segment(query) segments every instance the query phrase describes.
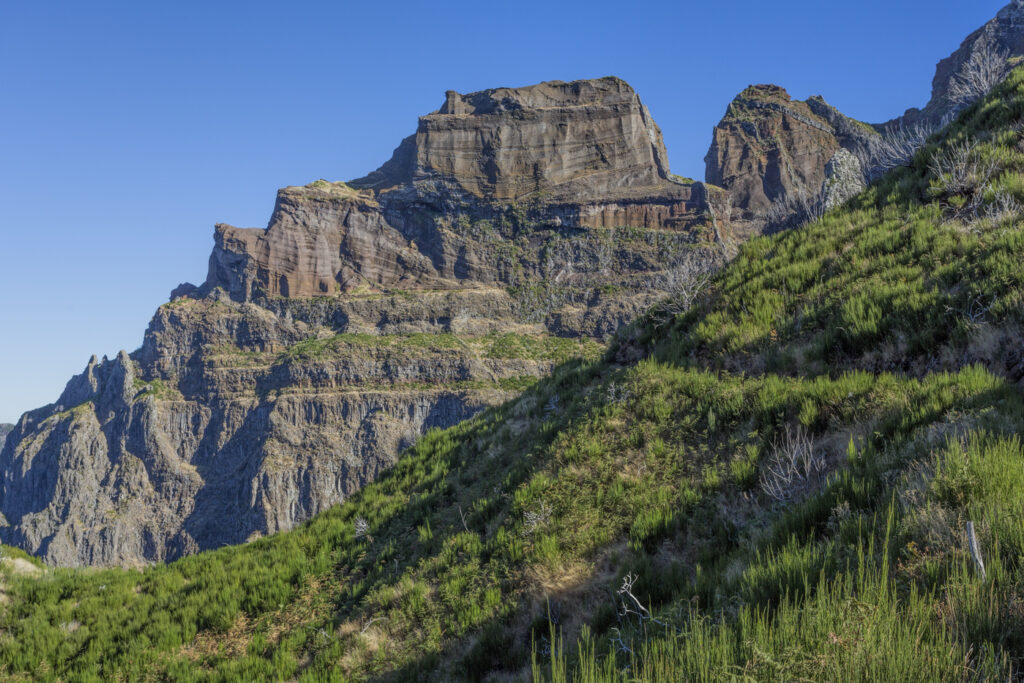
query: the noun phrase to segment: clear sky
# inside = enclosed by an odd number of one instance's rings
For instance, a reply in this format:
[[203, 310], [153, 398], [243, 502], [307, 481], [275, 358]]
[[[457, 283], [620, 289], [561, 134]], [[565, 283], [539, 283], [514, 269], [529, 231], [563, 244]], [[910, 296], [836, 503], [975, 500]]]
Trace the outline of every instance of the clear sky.
[[885, 121], [927, 101], [935, 64], [1006, 3], [998, 0], [863, 0], [853, 5], [819, 0], [704, 2], [543, 1], [493, 2], [258, 2], [140, 2], [3, 0], [0, 4], [0, 422], [14, 422], [22, 412], [54, 401], [71, 375], [81, 371], [90, 356], [138, 348], [151, 314], [179, 282], [204, 280], [214, 222], [264, 227], [279, 186], [359, 177], [384, 162], [401, 139], [415, 130], [417, 116], [438, 109], [448, 88], [466, 92], [492, 87], [615, 75], [633, 84], [663, 130], [673, 172], [701, 179], [711, 130], [734, 95], [751, 83], [778, 83], [800, 99], [819, 93], [846, 114], [872, 122]]

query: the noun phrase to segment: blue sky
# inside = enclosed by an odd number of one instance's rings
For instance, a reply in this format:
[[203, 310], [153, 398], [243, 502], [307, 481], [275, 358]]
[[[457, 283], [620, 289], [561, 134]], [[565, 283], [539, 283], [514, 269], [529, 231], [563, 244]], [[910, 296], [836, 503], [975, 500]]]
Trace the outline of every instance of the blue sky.
[[0, 4], [0, 422], [14, 422], [22, 412], [56, 400], [69, 376], [82, 370], [89, 357], [138, 348], [151, 314], [179, 282], [204, 280], [215, 221], [244, 226], [265, 226], [278, 187], [361, 176], [386, 160], [401, 139], [415, 130], [417, 116], [439, 108], [445, 89], [467, 91], [617, 74], [635, 87], [663, 130], [673, 172], [701, 178], [711, 130], [733, 96], [750, 83], [777, 82], [799, 98], [820, 94], [846, 114], [875, 123], [927, 102], [935, 64], [1006, 3], [986, 0], [864, 1], [855, 4], [814, 1], [652, 2], [345, 2], [33, 2], [8, 0]]

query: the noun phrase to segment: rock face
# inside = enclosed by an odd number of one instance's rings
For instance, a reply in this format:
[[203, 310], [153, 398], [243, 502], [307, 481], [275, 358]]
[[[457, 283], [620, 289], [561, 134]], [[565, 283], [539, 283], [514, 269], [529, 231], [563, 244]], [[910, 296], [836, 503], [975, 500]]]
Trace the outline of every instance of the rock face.
[[721, 122], [714, 129], [711, 147], [705, 159], [707, 182], [728, 189], [732, 207], [731, 219], [734, 230], [755, 233], [778, 227], [825, 196], [833, 204], [852, 196], [864, 187], [857, 156], [869, 148], [871, 139], [879, 134], [871, 127], [844, 116], [819, 96], [803, 102], [793, 100], [784, 89], [772, 84], [749, 87], [733, 100]]
[[286, 529], [349, 496], [392, 464], [400, 451], [430, 427], [447, 427], [510, 397], [562, 360], [599, 353], [602, 340], [664, 295], [674, 267], [696, 257], [713, 262], [732, 233], [722, 190], [673, 180], [657, 126], [628, 84], [612, 78], [460, 95], [449, 92], [440, 111], [421, 118], [418, 129], [380, 170], [352, 183], [317, 182], [281, 190], [267, 229], [245, 229], [218, 224], [206, 283], [180, 286], [155, 314], [140, 350], [111, 359], [92, 359], [54, 404], [23, 415], [0, 452], [0, 538], [58, 565], [128, 565], [160, 561]]
[[2, 449], [5, 442], [8, 434], [14, 429], [14, 425], [3, 423], [5, 424], [0, 424], [0, 449]]
[[865, 189], [864, 171], [859, 158], [847, 149], [840, 147], [825, 166], [825, 180], [823, 184], [821, 200], [823, 208], [827, 210], [840, 206]]
[[420, 118], [417, 133], [403, 142], [390, 162], [353, 185], [383, 189], [425, 179], [450, 184], [473, 196], [508, 201], [517, 200], [543, 192], [573, 202], [604, 199], [620, 194], [634, 195], [637, 188], [664, 186], [669, 162], [659, 129], [633, 89], [619, 78], [605, 78], [591, 81], [551, 82], [525, 88], [501, 88], [464, 95], [449, 90], [444, 105], [436, 112]]
[[[426, 340], [404, 337], [342, 335], [285, 346], [303, 335], [304, 323], [274, 323], [274, 315], [250, 305], [188, 299], [158, 312], [138, 358], [150, 356], [181, 368], [171, 379], [145, 381], [138, 376], [155, 368], [121, 353], [116, 359], [94, 362], [73, 380], [57, 405], [25, 415], [14, 430], [10, 449], [5, 449], [4, 513], [11, 527], [3, 531], [7, 541], [29, 549], [58, 565], [134, 564], [162, 560], [288, 528], [331, 505], [372, 479], [425, 429], [453, 424], [510, 395], [523, 382], [549, 370], [552, 358], [489, 358], [487, 340], [432, 335]], [[204, 342], [184, 356], [160, 356], [154, 346], [178, 344], [188, 348], [198, 336]], [[285, 352], [260, 352], [253, 347], [255, 330], [261, 345], [281, 345]], [[93, 380], [96, 388], [84, 402], [69, 406]]]

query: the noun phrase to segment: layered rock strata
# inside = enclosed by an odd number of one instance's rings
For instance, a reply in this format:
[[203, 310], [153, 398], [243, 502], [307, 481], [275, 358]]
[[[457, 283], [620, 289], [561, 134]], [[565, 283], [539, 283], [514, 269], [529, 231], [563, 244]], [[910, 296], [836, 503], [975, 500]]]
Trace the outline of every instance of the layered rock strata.
[[281, 190], [268, 229], [244, 229], [219, 224], [205, 292], [220, 286], [239, 302], [269, 296], [297, 297], [329, 296], [362, 288], [459, 288], [469, 283], [506, 285], [543, 274], [523, 261], [520, 268], [494, 268], [508, 244], [536, 242], [537, 226], [568, 237], [595, 228], [632, 228], [690, 235], [698, 242], [722, 237], [729, 227], [714, 220], [727, 207], [725, 193], [703, 184], [678, 182], [670, 173], [661, 133], [635, 92], [619, 78], [568, 83], [552, 82], [521, 89], [504, 88], [463, 95], [449, 91], [441, 110], [420, 118], [417, 134], [403, 141], [390, 161], [366, 177], [346, 183], [321, 183]]

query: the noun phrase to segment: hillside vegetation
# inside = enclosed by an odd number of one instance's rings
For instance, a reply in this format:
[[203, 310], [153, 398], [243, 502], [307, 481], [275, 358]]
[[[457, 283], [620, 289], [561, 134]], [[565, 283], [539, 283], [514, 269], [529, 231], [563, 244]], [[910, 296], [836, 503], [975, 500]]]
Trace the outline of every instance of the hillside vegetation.
[[[747, 243], [681, 316], [657, 310], [625, 331], [601, 361], [570, 360], [519, 398], [450, 429], [428, 433], [389, 471], [345, 503], [286, 533], [139, 571], [50, 569], [43, 576], [3, 575], [8, 600], [0, 617], [0, 672], [9, 679], [89, 680], [418, 679], [683, 680], [1008, 680], [1024, 666], [1024, 399], [1017, 383], [1024, 374], [1024, 211], [1024, 71], [1020, 70], [919, 152], [912, 166], [892, 173], [853, 202], [800, 229]], [[984, 569], [971, 555], [965, 533], [971, 521]]]

